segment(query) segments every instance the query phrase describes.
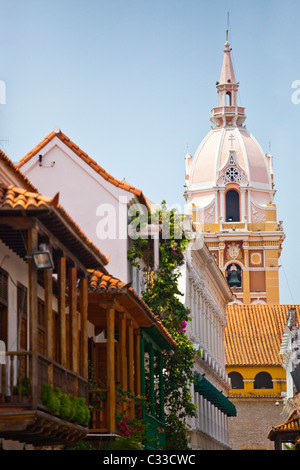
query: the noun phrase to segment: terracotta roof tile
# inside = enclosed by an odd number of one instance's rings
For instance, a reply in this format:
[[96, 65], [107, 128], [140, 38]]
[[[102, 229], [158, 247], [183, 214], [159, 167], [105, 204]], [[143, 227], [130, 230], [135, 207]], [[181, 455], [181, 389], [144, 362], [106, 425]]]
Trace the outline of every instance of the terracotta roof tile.
[[88, 270], [89, 276], [89, 290], [95, 292], [102, 292], [100, 293], [109, 292], [121, 292], [126, 286], [126, 284], [122, 282], [118, 279], [108, 274], [103, 273], [99, 271], [93, 270]]
[[89, 291], [92, 292], [107, 293], [105, 292], [114, 293], [123, 293], [127, 292], [127, 294], [135, 299], [139, 304], [141, 308], [152, 320], [160, 332], [174, 348], [177, 346], [176, 343], [168, 331], [164, 326], [160, 320], [152, 311], [149, 307], [133, 288], [126, 284], [122, 282], [118, 279], [110, 275], [108, 275], [96, 270], [88, 270], [89, 276]]
[[253, 305], [240, 305], [232, 304], [227, 306], [227, 325], [225, 329], [225, 360], [226, 366], [263, 365], [282, 365], [282, 357], [279, 353], [284, 329], [288, 315], [289, 308], [295, 307], [299, 318], [300, 310], [300, 305], [265, 305], [261, 304]]
[[43, 196], [41, 194], [32, 192], [25, 189], [20, 188], [10, 185], [6, 187], [0, 186], [0, 209], [4, 211], [19, 210], [34, 210], [43, 208], [48, 209], [52, 209], [58, 213], [82, 241], [89, 247], [98, 258], [100, 258], [103, 265], [108, 265], [108, 260], [105, 256], [88, 238], [76, 223], [69, 215], [62, 206], [58, 205], [58, 194], [51, 198]]
[[269, 432], [268, 438], [272, 440], [274, 440], [275, 437], [279, 432], [280, 434], [285, 433], [291, 433], [299, 434], [300, 437], [300, 409], [298, 408], [292, 412], [287, 421], [279, 425], [272, 427], [272, 428]]
[[146, 199], [141, 190], [134, 187], [123, 181], [119, 181], [104, 170], [96, 161], [91, 158], [73, 142], [64, 134], [60, 131], [58, 132], [52, 131], [49, 135], [45, 137], [42, 141], [22, 158], [19, 162], [17, 166], [18, 170], [20, 168], [34, 156], [41, 151], [44, 146], [48, 143], [55, 137], [57, 137], [66, 145], [78, 156], [88, 164], [101, 176], [112, 184], [124, 190], [136, 195], [143, 204], [148, 208], [148, 203]]
[[38, 191], [35, 187], [30, 181], [19, 169], [10, 159], [1, 149], [0, 152], [0, 160], [2, 160], [6, 165], [10, 167], [13, 172], [24, 184], [26, 188], [37, 193]]

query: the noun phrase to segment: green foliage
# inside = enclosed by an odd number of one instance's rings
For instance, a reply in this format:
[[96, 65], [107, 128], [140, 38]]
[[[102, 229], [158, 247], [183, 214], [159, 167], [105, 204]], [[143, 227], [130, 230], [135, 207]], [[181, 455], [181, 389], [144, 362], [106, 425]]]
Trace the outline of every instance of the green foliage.
[[[142, 416], [142, 408], [146, 403], [145, 397], [135, 395], [133, 392], [123, 390], [121, 387], [116, 387], [116, 409], [122, 410], [120, 414], [116, 413], [116, 424], [118, 431], [124, 439], [120, 441], [120, 444], [130, 441], [134, 442], [138, 447], [142, 445], [141, 443], [145, 441], [146, 437], [146, 430], [147, 426], [144, 422]], [[134, 415], [134, 418], [130, 418], [131, 415]], [[135, 409], [131, 412], [133, 407]]]
[[63, 450], [85, 450], [96, 450], [92, 445], [85, 441], [81, 441], [76, 444], [71, 446], [65, 446]]
[[142, 444], [131, 437], [129, 436], [122, 436], [113, 440], [112, 438], [107, 444], [106, 443], [102, 449], [100, 450], [143, 450], [143, 448]]
[[58, 394], [54, 392], [52, 386], [49, 384], [44, 384], [42, 392], [42, 402], [49, 410], [53, 415], [57, 415], [59, 414], [60, 402]]
[[[24, 396], [28, 396], [28, 390], [29, 382], [27, 377], [24, 377], [21, 382], [21, 395]], [[13, 395], [18, 395], [19, 393], [19, 389], [18, 385], [15, 385], [13, 388]]]
[[88, 407], [83, 397], [73, 397], [69, 395], [62, 392], [60, 388], [56, 387], [54, 391], [50, 384], [44, 384], [42, 392], [42, 402], [45, 406], [53, 415], [57, 415], [64, 419], [69, 421], [73, 421], [81, 425], [85, 425], [89, 422], [90, 418], [90, 412]]
[[[184, 253], [190, 241], [182, 229], [182, 217], [176, 214], [174, 210], [168, 211], [164, 200], [161, 206], [154, 214], [148, 214], [148, 223], [158, 223], [162, 229], [160, 235], [160, 257], [158, 270], [153, 274], [153, 241], [140, 238], [134, 239], [127, 255], [133, 266], [138, 266], [146, 275], [146, 284], [142, 295], [143, 299], [149, 306], [155, 315], [159, 317], [176, 342], [178, 347], [174, 352], [166, 352], [164, 358], [164, 387], [166, 411], [166, 436], [168, 449], [189, 449], [188, 431], [185, 418], [195, 416], [196, 408], [192, 401], [190, 386], [194, 379], [193, 370], [195, 352], [192, 344], [188, 339], [185, 331], [187, 323], [190, 319], [188, 310], [180, 300], [182, 294], [177, 286], [180, 275], [180, 268], [184, 260]], [[142, 260], [145, 267], [141, 268]]]

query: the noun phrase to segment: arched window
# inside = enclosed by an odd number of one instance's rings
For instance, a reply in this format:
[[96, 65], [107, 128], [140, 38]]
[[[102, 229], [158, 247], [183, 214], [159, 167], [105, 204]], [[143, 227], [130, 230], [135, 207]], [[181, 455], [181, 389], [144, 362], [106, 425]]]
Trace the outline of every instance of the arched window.
[[231, 92], [228, 91], [226, 94], [226, 106], [231, 106], [232, 102], [231, 104]]
[[228, 376], [231, 380], [231, 385], [233, 389], [244, 389], [244, 383], [243, 378], [241, 374], [237, 372], [230, 372], [228, 375]]
[[242, 283], [242, 271], [241, 267], [237, 264], [233, 263], [230, 263], [226, 269], [226, 279], [230, 287], [230, 288], [241, 287]]
[[265, 372], [260, 372], [255, 376], [254, 385], [254, 389], [271, 389], [273, 388], [273, 384], [271, 375], [269, 373]]
[[240, 221], [239, 193], [237, 191], [233, 190], [229, 190], [226, 194], [226, 222], [236, 222]]

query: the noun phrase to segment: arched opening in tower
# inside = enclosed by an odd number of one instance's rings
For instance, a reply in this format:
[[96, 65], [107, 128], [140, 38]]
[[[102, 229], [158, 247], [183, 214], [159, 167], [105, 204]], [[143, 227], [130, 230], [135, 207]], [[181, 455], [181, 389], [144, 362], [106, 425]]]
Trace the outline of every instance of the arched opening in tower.
[[233, 190], [229, 190], [226, 194], [226, 222], [236, 222], [240, 221], [240, 213], [239, 194], [237, 191]]
[[231, 106], [232, 102], [231, 97], [231, 92], [228, 91], [226, 94], [226, 106]]
[[231, 289], [232, 288], [238, 288], [242, 286], [242, 271], [241, 267], [238, 264], [232, 263], [227, 267], [226, 272], [226, 279]]

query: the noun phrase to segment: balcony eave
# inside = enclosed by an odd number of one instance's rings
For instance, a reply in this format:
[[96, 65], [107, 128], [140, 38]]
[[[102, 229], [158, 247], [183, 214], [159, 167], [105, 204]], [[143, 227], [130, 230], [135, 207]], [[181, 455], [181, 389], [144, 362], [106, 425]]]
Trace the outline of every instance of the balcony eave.
[[70, 422], [66, 421], [60, 418], [39, 410], [25, 410], [21, 408], [17, 409], [7, 408], [2, 408], [0, 411], [0, 438], [7, 439], [16, 440], [23, 443], [29, 443], [36, 446], [55, 445], [66, 445], [75, 444], [86, 437], [89, 428]]

